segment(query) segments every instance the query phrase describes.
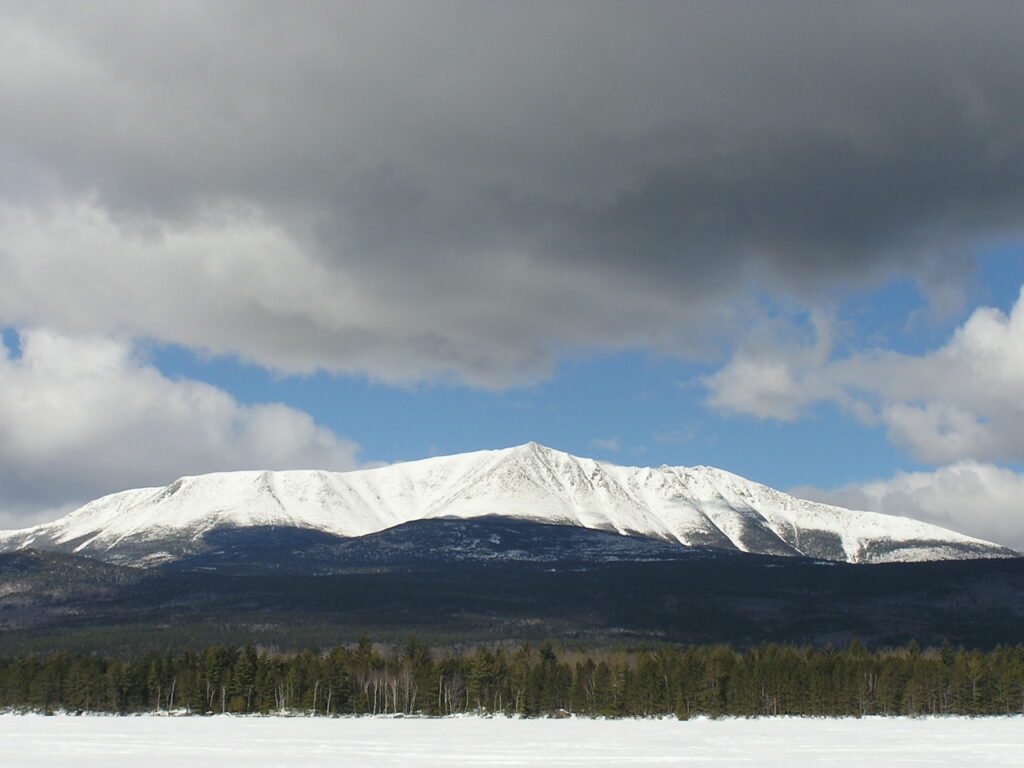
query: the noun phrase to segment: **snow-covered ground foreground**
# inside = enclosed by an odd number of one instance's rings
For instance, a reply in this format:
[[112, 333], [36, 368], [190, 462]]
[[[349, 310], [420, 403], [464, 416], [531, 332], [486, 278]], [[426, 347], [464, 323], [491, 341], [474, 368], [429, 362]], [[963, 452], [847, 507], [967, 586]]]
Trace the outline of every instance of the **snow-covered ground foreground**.
[[161, 717], [57, 717], [0, 715], [0, 764], [7, 766], [74, 766], [78, 768], [148, 768], [240, 765], [249, 768], [290, 765], [354, 768], [358, 766], [675, 766], [749, 765], [762, 767], [855, 766], [1020, 766], [1024, 749], [1024, 718], [815, 720], [811, 719], [691, 720], [527, 720], [472, 718], [453, 719]]

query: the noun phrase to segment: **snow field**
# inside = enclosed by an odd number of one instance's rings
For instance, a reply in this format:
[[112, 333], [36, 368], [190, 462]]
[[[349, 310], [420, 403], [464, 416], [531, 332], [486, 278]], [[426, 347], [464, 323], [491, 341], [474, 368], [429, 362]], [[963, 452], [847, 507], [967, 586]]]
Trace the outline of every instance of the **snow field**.
[[80, 768], [158, 768], [187, 765], [193, 768], [234, 765], [256, 768], [290, 765], [356, 768], [494, 766], [757, 766], [761, 768], [928, 766], [1021, 766], [1024, 753], [1024, 717], [974, 719], [960, 718], [775, 719], [723, 720], [525, 720], [471, 717], [442, 719], [227, 717], [79, 717], [0, 714], [0, 764], [10, 768], [51, 768], [58, 765]]

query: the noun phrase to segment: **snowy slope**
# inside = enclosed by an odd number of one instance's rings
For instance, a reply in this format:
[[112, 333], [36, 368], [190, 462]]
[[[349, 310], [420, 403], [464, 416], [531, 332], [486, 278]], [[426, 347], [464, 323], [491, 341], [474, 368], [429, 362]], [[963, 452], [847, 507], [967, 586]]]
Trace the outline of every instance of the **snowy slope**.
[[377, 717], [178, 717], [147, 715], [127, 718], [0, 714], [0, 735], [6, 752], [22, 764], [46, 768], [150, 768], [221, 768], [229, 751], [233, 762], [252, 768], [273, 768], [288, 764], [320, 768], [353, 765], [368, 768], [403, 768], [413, 762], [420, 768], [454, 768], [544, 764], [547, 768], [685, 766], [698, 767], [737, 765], [788, 766], [792, 768], [876, 768], [880, 766], [982, 766], [996, 768], [1019, 765], [1023, 740], [1020, 717], [933, 717], [802, 718], [798, 717], [692, 719], [682, 724], [673, 718], [610, 719], [577, 717], [562, 719], [490, 717], [407, 718]]
[[654, 538], [690, 546], [707, 546], [751, 552], [859, 562], [874, 562], [1014, 556], [1012, 550], [910, 519], [843, 509], [802, 500], [711, 467], [617, 467], [530, 443], [504, 450], [474, 452], [346, 473], [315, 471], [260, 471], [217, 473], [180, 479], [166, 487], [129, 490], [96, 499], [60, 520], [25, 530], [0, 532], [0, 550], [33, 547], [77, 552], [117, 562], [138, 563], [173, 558], [208, 531], [225, 527], [284, 526], [311, 529], [347, 537], [361, 536], [414, 520], [447, 517], [465, 518], [498, 515], [545, 523], [564, 524]]

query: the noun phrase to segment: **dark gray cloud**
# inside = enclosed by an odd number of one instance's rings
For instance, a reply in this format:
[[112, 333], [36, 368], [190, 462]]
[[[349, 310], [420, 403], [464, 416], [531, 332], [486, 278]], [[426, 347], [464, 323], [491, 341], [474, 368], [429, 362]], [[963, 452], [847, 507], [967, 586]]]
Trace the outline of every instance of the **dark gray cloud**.
[[[287, 370], [325, 368], [406, 380], [441, 376], [495, 387], [542, 377], [565, 348], [643, 346], [697, 355], [741, 324], [733, 312], [756, 287], [805, 303], [836, 289], [900, 272], [927, 281], [977, 239], [1020, 230], [1024, 213], [1023, 6], [1014, 2], [456, 3], [39, 3], [4, 11], [0, 106], [0, 190], [7, 289], [0, 288], [3, 322], [37, 322], [78, 332], [117, 329], [244, 357]], [[62, 271], [75, 272], [76, 302], [52, 284]], [[134, 300], [110, 300], [116, 286], [134, 292]]]

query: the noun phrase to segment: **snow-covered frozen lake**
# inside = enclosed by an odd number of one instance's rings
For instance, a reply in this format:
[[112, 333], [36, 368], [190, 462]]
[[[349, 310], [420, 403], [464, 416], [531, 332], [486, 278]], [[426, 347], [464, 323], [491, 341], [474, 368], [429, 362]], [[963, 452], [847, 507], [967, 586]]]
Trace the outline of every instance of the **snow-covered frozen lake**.
[[170, 717], [97, 717], [0, 715], [0, 764], [10, 768], [25, 766], [74, 766], [78, 768], [158, 768], [187, 765], [191, 768], [232, 765], [254, 768], [287, 765], [344, 767], [371, 766], [687, 766], [749, 765], [763, 767], [833, 766], [883, 768], [887, 766], [1020, 766], [1024, 757], [1024, 717], [993, 718], [821, 720], [809, 719], [693, 720], [527, 720], [472, 718], [453, 719]]

